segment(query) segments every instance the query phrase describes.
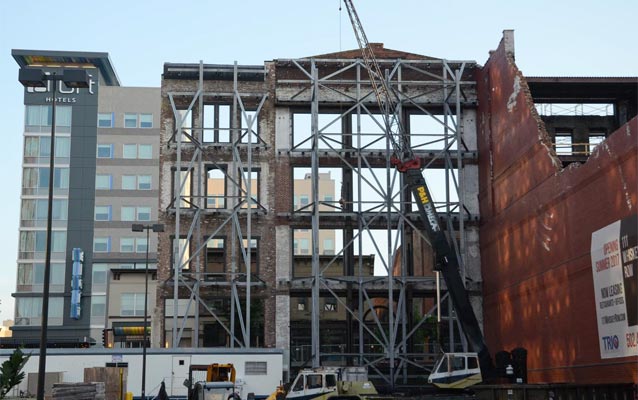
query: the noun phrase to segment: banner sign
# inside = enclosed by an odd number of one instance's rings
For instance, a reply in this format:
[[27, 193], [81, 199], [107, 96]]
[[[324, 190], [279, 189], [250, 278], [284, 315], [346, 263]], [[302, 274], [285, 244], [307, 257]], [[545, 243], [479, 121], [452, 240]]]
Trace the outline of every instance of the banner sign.
[[638, 215], [632, 216], [615, 222], [593, 233], [591, 243], [591, 254], [593, 281], [594, 285], [600, 354], [602, 359], [632, 356], [638, 356]]

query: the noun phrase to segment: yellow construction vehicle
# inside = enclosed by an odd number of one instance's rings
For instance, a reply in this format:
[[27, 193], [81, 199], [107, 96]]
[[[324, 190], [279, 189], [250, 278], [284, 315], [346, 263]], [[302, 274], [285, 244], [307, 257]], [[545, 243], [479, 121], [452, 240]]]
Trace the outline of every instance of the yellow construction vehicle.
[[189, 378], [183, 382], [188, 389], [188, 400], [241, 400], [242, 382], [236, 382], [236, 371], [232, 363], [224, 364], [213, 363], [207, 365], [195, 364], [191, 364], [189, 368]]

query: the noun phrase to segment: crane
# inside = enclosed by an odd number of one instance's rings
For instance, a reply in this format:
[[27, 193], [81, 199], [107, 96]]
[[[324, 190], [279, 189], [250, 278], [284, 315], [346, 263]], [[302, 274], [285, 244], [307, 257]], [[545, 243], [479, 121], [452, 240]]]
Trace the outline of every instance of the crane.
[[[430, 239], [435, 255], [435, 267], [443, 276], [459, 322], [470, 346], [477, 354], [482, 375], [491, 377], [494, 373], [493, 363], [459, 271], [459, 261], [439, 223], [439, 219], [428, 188], [422, 173], [423, 166], [419, 158], [415, 157], [410, 145], [410, 136], [401, 121], [399, 110], [400, 99], [383, 74], [357, 13], [352, 0], [343, 0], [353, 28], [379, 109], [383, 116], [386, 134], [392, 145], [393, 153], [391, 164], [404, 175], [405, 182], [415, 198], [426, 236]], [[453, 363], [453, 355], [445, 355], [436, 365], [434, 372], [439, 370], [443, 358]]]

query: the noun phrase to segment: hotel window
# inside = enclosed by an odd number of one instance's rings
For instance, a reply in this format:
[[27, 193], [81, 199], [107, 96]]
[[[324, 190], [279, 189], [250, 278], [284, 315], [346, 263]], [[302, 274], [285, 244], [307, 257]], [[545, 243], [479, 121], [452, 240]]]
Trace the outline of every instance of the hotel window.
[[[46, 231], [22, 231], [20, 234], [20, 252], [45, 252], [46, 248], [46, 237], [47, 239]], [[52, 252], [64, 252], [66, 249], [66, 231], [53, 231], [51, 238], [51, 246]]]
[[300, 202], [300, 206], [303, 207], [308, 205], [309, 203], [309, 199], [307, 195], [301, 195], [299, 196]]
[[145, 253], [147, 250], [148, 245], [147, 240], [146, 238], [136, 238], [135, 246], [135, 252], [140, 253]]
[[93, 251], [97, 253], [106, 253], [110, 252], [111, 244], [111, 238], [109, 237], [96, 237], [94, 238], [93, 247]]
[[101, 206], [96, 205], [95, 208], [95, 221], [110, 221], [111, 219], [111, 205]]
[[140, 128], [153, 128], [153, 114], [146, 114], [142, 113], [144, 114], [140, 114]]
[[121, 208], [121, 218], [120, 216], [121, 221], [135, 221], [136, 219], [136, 207], [128, 206], [124, 206], [122, 207]]
[[140, 190], [151, 190], [151, 181], [152, 179], [150, 175], [139, 175], [138, 178], [137, 188]]
[[299, 254], [309, 254], [309, 240], [307, 239], [299, 239]]
[[207, 167], [206, 194], [206, 208], [213, 209], [217, 208], [222, 209], [226, 207], [225, 199], [226, 191], [226, 176], [225, 171], [216, 167]]
[[[41, 319], [42, 303], [42, 297], [25, 297], [16, 299], [16, 305], [15, 326], [36, 326], [41, 327], [42, 323]], [[63, 303], [64, 299], [61, 297], [53, 297], [49, 299], [48, 316], [48, 325], [53, 326], [63, 325]]]
[[[22, 263], [18, 264], [17, 277], [18, 292], [42, 292], [44, 281], [44, 273], [45, 263]], [[65, 267], [64, 263], [51, 263], [50, 280], [50, 289], [54, 292], [64, 292], [65, 274]]]
[[151, 219], [151, 207], [137, 207], [137, 221], [150, 221]]
[[152, 145], [150, 144], [139, 144], [138, 147], [138, 158], [141, 159], [152, 159]]
[[112, 128], [114, 125], [114, 113], [98, 113], [98, 120], [97, 124], [98, 128]]
[[[32, 105], [26, 107], [25, 120], [25, 132], [49, 132], [50, 130], [52, 119], [52, 111], [51, 106], [45, 105]], [[69, 133], [71, 129], [72, 106], [56, 106], [56, 133]]]
[[[37, 157], [49, 159], [50, 155], [50, 137], [45, 136], [43, 137], [34, 137], [30, 136], [25, 138], [25, 146], [24, 153], [25, 157]], [[68, 158], [70, 155], [70, 137], [58, 137], [55, 138], [55, 157], [60, 158]]]
[[107, 270], [108, 272], [107, 264], [96, 263], [92, 265], [92, 289], [95, 293], [95, 291], [105, 291], [107, 283]]
[[222, 104], [208, 104], [204, 106], [204, 121], [203, 142], [208, 143], [230, 143], [230, 105]]
[[137, 187], [137, 176], [133, 175], [123, 175], [122, 178], [122, 184], [121, 188], [124, 190], [135, 190]]
[[130, 253], [134, 252], [135, 248], [135, 239], [133, 238], [121, 238], [120, 241], [120, 252], [125, 253]]
[[96, 176], [96, 190], [110, 190], [112, 187], [112, 176], [109, 174], [99, 174], [97, 175]]
[[97, 147], [97, 158], [106, 158], [108, 159], [113, 158], [113, 144], [98, 144]]
[[123, 147], [123, 158], [126, 159], [136, 159], [137, 157], [137, 145], [135, 144], [124, 144]]
[[120, 298], [121, 300], [120, 316], [143, 316], [144, 306], [145, 302], [145, 298], [144, 293], [122, 293]]
[[106, 295], [91, 295], [91, 308], [90, 312], [91, 314], [91, 318], [104, 317], [106, 316]]
[[[21, 218], [24, 221], [43, 221], [47, 219], [48, 211], [48, 200], [44, 199], [26, 199], [22, 201]], [[52, 219], [58, 221], [67, 220], [68, 208], [68, 201], [65, 199], [54, 199], [52, 207]]]
[[137, 128], [138, 126], [138, 115], [134, 113], [125, 113], [124, 116], [124, 127], [127, 128]]
[[93, 252], [96, 253], [107, 253], [111, 251], [111, 238], [109, 237], [95, 237], [97, 238], [93, 238]]
[[334, 240], [330, 238], [323, 240], [324, 254], [329, 255], [334, 255], [335, 250], [334, 247]]
[[[49, 184], [49, 167], [39, 167], [37, 168], [24, 168], [23, 173], [23, 188], [48, 188]], [[69, 168], [54, 168], [54, 189], [68, 189], [69, 181]]]

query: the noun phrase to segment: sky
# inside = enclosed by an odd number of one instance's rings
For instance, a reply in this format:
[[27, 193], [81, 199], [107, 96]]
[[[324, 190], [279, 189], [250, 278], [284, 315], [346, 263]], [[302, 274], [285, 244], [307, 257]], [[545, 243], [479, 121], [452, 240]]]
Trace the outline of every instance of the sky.
[[[159, 86], [164, 62], [226, 64], [261, 64], [265, 61], [281, 58], [298, 58], [356, 48], [357, 44], [345, 9], [340, 0], [205, 1], [201, 0], [111, 1], [94, 3], [83, 1], [4, 0], [0, 2], [0, 115], [3, 124], [4, 143], [0, 147], [0, 163], [4, 175], [3, 194], [0, 198], [0, 320], [13, 318], [18, 236], [24, 113], [22, 87], [18, 81], [18, 67], [11, 55], [11, 49], [27, 49], [108, 52], [123, 86]], [[528, 76], [638, 76], [638, 29], [634, 20], [638, 12], [638, 0], [497, 1], [493, 0], [448, 2], [420, 0], [354, 0], [355, 6], [370, 42], [383, 42], [387, 48], [452, 60], [473, 60], [482, 65], [487, 60], [489, 51], [496, 48], [505, 29], [514, 29], [517, 66]]]

